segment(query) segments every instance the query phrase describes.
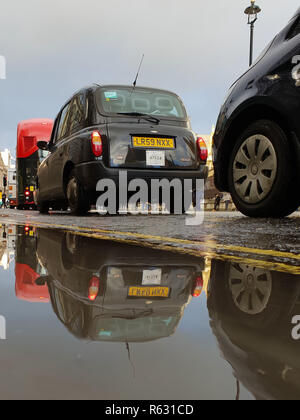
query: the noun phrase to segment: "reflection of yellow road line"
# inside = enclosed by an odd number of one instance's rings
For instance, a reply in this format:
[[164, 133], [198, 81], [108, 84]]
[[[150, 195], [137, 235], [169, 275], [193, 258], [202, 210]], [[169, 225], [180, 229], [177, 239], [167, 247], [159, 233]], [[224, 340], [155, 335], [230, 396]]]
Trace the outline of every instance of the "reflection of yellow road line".
[[156, 244], [144, 242], [136, 241], [138, 240], [120, 238], [98, 234], [93, 233], [89, 233], [81, 231], [78, 232], [74, 231], [74, 233], [83, 236], [91, 238], [106, 240], [116, 241], [122, 243], [160, 249], [166, 251], [170, 251], [179, 253], [189, 255], [195, 256], [200, 258], [207, 257], [211, 259], [216, 259], [226, 261], [242, 263], [251, 265], [256, 267], [263, 268], [267, 269], [271, 271], [279, 271], [293, 274], [300, 275], [300, 267], [295, 266], [287, 264], [254, 259], [217, 253], [210, 251], [199, 251], [194, 249], [190, 249], [181, 247], [175, 247], [170, 245]]
[[[29, 224], [33, 226], [44, 228], [56, 228], [71, 231], [82, 236], [98, 239], [115, 241], [117, 242], [131, 244], [170, 251], [201, 257], [213, 258], [226, 261], [245, 263], [270, 270], [274, 270], [296, 274], [300, 274], [300, 266], [293, 266], [292, 261], [289, 263], [283, 263], [267, 261], [264, 260], [233, 255], [229, 255], [220, 251], [233, 251], [241, 253], [252, 253], [261, 256], [268, 256], [285, 258], [293, 260], [300, 260], [300, 255], [286, 252], [259, 249], [236, 246], [216, 244], [212, 243], [200, 242], [183, 239], [164, 237], [130, 232], [106, 230], [97, 228], [93, 229], [71, 225], [64, 225], [30, 221], [28, 222], [16, 222], [22, 225]], [[169, 244], [178, 244], [201, 247], [204, 249], [202, 250], [184, 247], [175, 247]], [[158, 243], [150, 242], [154, 240]]]
[[39, 223], [38, 221], [37, 225], [44, 225], [48, 227], [52, 227], [66, 229], [70, 230], [83, 231], [93, 233], [102, 233], [127, 237], [132, 237], [140, 239], [153, 240], [160, 242], [168, 243], [183, 244], [191, 246], [201, 246], [206, 249], [219, 250], [225, 250], [242, 253], [276, 257], [298, 260], [300, 260], [300, 255], [288, 252], [245, 247], [232, 245], [224, 245], [216, 243], [202, 242], [170, 237], [157, 236], [153, 235], [123, 231], [108, 230], [96, 228], [79, 227], [72, 225], [61, 225], [46, 223]]
[[86, 228], [78, 228], [81, 230], [85, 231], [89, 230], [93, 232], [114, 234], [119, 236], [132, 237], [149, 240], [153, 240], [161, 242], [168, 243], [183, 244], [191, 246], [202, 246], [207, 249], [208, 248], [214, 250], [227, 250], [236, 252], [240, 252], [248, 254], [253, 254], [269, 256], [292, 259], [300, 260], [300, 255], [287, 252], [271, 250], [267, 250], [255, 248], [251, 248], [232, 245], [223, 245], [215, 243], [206, 243], [184, 239], [169, 237], [157, 236], [146, 234], [142, 234], [129, 232], [115, 231], [99, 229], [95, 229], [91, 230]]

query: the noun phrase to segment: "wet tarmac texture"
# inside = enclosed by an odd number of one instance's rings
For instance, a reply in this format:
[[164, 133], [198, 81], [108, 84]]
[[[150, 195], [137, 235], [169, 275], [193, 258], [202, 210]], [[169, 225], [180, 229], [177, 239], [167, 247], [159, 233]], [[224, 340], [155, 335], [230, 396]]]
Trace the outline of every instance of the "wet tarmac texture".
[[24, 225], [17, 226], [8, 223], [1, 227], [0, 308], [0, 362], [1, 366], [0, 399], [160, 399], [300, 399], [299, 329], [294, 317], [300, 314], [300, 275], [270, 270], [246, 263], [191, 255], [79, 235], [69, 231]]
[[54, 212], [45, 216], [33, 211], [0, 210], [0, 221], [8, 223], [31, 224], [37, 226], [70, 229], [95, 236], [122, 240], [128, 242], [138, 242], [162, 248], [176, 248], [176, 250], [193, 254], [204, 254], [210, 258], [234, 259], [238, 261], [259, 262], [259, 267], [300, 274], [300, 212], [286, 219], [253, 219], [247, 218], [236, 212], [220, 213], [205, 212], [202, 224], [194, 226], [187, 226], [186, 221], [189, 216], [154, 216], [150, 215], [130, 216], [101, 216], [94, 212], [85, 217], [75, 217], [66, 212], [64, 213]]

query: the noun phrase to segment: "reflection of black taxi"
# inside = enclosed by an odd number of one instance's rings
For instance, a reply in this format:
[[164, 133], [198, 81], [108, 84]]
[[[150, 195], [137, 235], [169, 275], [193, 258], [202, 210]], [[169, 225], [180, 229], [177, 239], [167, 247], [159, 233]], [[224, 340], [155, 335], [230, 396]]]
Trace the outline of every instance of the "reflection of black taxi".
[[194, 257], [182, 256], [168, 252], [88, 238], [69, 233], [38, 229], [37, 254], [49, 274], [47, 279], [51, 300], [55, 313], [71, 332], [79, 337], [102, 341], [147, 341], [169, 336], [174, 332], [182, 316], [184, 308], [192, 296], [198, 296], [202, 283], [203, 260]]
[[218, 341], [223, 356], [230, 364], [234, 371], [234, 376], [258, 399], [299, 399], [300, 393], [300, 366], [299, 357], [300, 341], [292, 339], [292, 316], [300, 314], [300, 276], [270, 271], [245, 264], [218, 262], [214, 261], [212, 267], [208, 305], [212, 330]]
[[281, 217], [292, 213], [300, 204], [300, 197], [299, 192], [295, 187], [300, 181], [300, 122], [299, 118], [300, 108], [300, 8], [294, 17], [269, 45], [253, 66], [233, 85], [221, 110], [214, 137], [214, 151], [215, 183], [218, 189], [230, 192], [238, 209], [246, 215], [253, 217]]

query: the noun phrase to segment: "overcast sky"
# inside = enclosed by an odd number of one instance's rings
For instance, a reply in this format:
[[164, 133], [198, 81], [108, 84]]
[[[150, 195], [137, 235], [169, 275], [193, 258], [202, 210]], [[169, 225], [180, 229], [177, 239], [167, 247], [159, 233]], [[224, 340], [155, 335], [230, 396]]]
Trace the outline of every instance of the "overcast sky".
[[[209, 133], [218, 116], [219, 109], [228, 88], [247, 67], [249, 50], [249, 28], [246, 24], [246, 16], [242, 13], [251, 0], [44, 0], [0, 0], [0, 55], [5, 56], [7, 63], [7, 80], [0, 80], [0, 148], [8, 147], [14, 151], [16, 142], [16, 127], [20, 120], [30, 118], [54, 118], [64, 101], [78, 89], [92, 82], [129, 84], [133, 82], [141, 56], [144, 52], [145, 57], [139, 80], [140, 85], [164, 88], [174, 91], [182, 97], [191, 118], [193, 129], [202, 134]], [[266, 45], [287, 23], [299, 6], [299, 0], [258, 0], [257, 3], [263, 10], [256, 25], [255, 40], [256, 57]]]

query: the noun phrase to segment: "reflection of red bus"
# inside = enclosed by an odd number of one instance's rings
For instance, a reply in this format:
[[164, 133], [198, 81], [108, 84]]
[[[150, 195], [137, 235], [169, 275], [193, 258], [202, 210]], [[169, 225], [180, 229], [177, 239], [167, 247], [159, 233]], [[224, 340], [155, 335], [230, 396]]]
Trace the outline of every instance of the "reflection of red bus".
[[37, 142], [43, 140], [49, 142], [53, 126], [53, 120], [47, 119], [33, 119], [19, 122], [17, 136], [17, 149], [16, 153], [17, 163], [17, 204], [19, 209], [25, 208], [34, 207], [34, 194], [36, 183], [37, 170], [41, 160], [43, 160], [47, 153], [38, 149]]
[[26, 225], [25, 227], [21, 226], [17, 226], [16, 237], [15, 260], [15, 291], [18, 299], [30, 302], [49, 302], [50, 298], [47, 283], [45, 279], [46, 272], [39, 262], [36, 255], [36, 236], [34, 228]]
[[15, 268], [15, 272], [16, 280], [15, 287], [16, 295], [18, 299], [30, 302], [44, 302], [48, 303], [50, 300], [50, 298], [47, 284], [39, 284], [38, 279], [40, 279], [40, 274], [36, 273], [31, 267], [25, 264], [21, 264], [17, 263]]

